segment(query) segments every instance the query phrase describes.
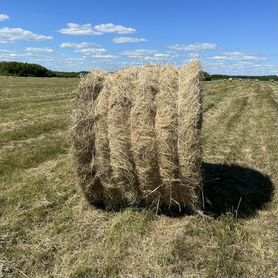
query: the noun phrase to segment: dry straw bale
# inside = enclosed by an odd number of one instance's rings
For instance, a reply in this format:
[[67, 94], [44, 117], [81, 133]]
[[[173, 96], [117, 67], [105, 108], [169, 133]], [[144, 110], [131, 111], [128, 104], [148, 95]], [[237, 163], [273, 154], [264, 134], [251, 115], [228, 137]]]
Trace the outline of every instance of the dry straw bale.
[[88, 200], [95, 205], [100, 205], [110, 209], [117, 209], [127, 206], [135, 206], [142, 205], [151, 208], [173, 211], [194, 211], [199, 209], [201, 188], [201, 150], [200, 135], [202, 115], [202, 97], [199, 81], [201, 69], [199, 62], [193, 62], [184, 68], [176, 69], [170, 66], [150, 66], [142, 68], [126, 69], [113, 74], [101, 72], [93, 72], [82, 79], [77, 94], [74, 112], [73, 151], [77, 173], [82, 188]]

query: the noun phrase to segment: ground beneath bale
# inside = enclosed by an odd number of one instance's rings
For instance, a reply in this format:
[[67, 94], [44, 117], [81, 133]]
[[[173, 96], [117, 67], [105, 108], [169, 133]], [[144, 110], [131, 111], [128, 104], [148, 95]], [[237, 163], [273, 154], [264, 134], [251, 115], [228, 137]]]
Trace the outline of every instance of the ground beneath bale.
[[[4, 277], [183, 277], [277, 277], [277, 171], [278, 167], [277, 150], [277, 84], [269, 82], [237, 81], [213, 81], [204, 83], [204, 122], [203, 129], [204, 161], [204, 171], [208, 173], [207, 197], [214, 206], [217, 217], [203, 217], [199, 215], [172, 217], [165, 215], [157, 215], [149, 211], [129, 209], [115, 213], [91, 208], [86, 202], [76, 182], [69, 152], [69, 114], [73, 101], [72, 89], [78, 84], [78, 79], [10, 78], [0, 77], [0, 240], [0, 274]], [[246, 218], [236, 217], [234, 209], [238, 206], [240, 193], [246, 196], [247, 192], [254, 197], [247, 202], [240, 201], [238, 213], [251, 204], [251, 211]], [[267, 201], [272, 191], [267, 175], [273, 184], [273, 201], [261, 208], [262, 200]], [[231, 198], [231, 192], [235, 193], [236, 198]], [[219, 179], [213, 184], [210, 179]]]

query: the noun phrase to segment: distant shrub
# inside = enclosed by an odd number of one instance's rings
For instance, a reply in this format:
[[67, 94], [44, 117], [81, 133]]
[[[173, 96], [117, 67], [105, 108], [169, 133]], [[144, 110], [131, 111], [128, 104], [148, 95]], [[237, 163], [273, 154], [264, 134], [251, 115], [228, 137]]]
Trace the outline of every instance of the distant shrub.
[[81, 77], [79, 76], [83, 74], [87, 74], [89, 73], [88, 71], [72, 72], [64, 72], [54, 71], [54, 74], [58, 77], [68, 78], [72, 78]]
[[203, 71], [202, 70], [201, 79], [203, 81], [211, 81], [211, 77], [210, 76], [207, 72]]

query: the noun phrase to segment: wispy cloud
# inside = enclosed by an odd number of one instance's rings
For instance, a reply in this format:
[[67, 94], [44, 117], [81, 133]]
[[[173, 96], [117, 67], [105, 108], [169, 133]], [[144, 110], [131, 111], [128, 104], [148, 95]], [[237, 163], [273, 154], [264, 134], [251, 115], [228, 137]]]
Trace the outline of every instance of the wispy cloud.
[[125, 56], [129, 58], [133, 58], [138, 59], [146, 57], [150, 55], [151, 54], [157, 53], [156, 52], [156, 50], [142, 49], [139, 49], [135, 50], [130, 50], [124, 51], [120, 53], [123, 56]]
[[93, 30], [93, 28], [91, 24], [86, 24], [82, 25], [75, 23], [68, 23], [66, 28], [63, 28], [57, 31], [61, 33], [61, 34], [77, 36], [85, 36], [100, 35], [104, 33], [97, 31]]
[[45, 14], [43, 13], [33, 13], [30, 15], [35, 16], [41, 16]]
[[14, 60], [20, 58], [27, 57], [33, 55], [30, 53], [20, 53], [7, 50], [1, 50], [0, 53], [0, 59], [5, 60]]
[[219, 55], [211, 57], [210, 59], [218, 61], [255, 61], [266, 60], [264, 59], [266, 58], [255, 55], [249, 55], [239, 52], [224, 52], [224, 55]]
[[135, 33], [136, 31], [136, 29], [130, 27], [126, 27], [121, 25], [116, 25], [112, 23], [106, 23], [108, 24], [104, 24], [96, 25], [94, 28], [95, 30], [102, 33], [111, 33], [124, 34]]
[[211, 63], [207, 63], [204, 65], [206, 70], [212, 73], [230, 74], [241, 75], [262, 75], [273, 74], [277, 74], [276, 66], [275, 65], [267, 64], [261, 64], [255, 63], [257, 64], [251, 63], [242, 63], [242, 61], [234, 62], [229, 61], [229, 63], [225, 62], [221, 62], [217, 61], [217, 63], [215, 62]]
[[96, 55], [100, 55], [107, 52], [107, 50], [103, 48], [85, 48], [83, 49], [78, 49], [74, 51], [80, 53], [81, 53], [86, 56]]
[[101, 35], [105, 33], [109, 33], [126, 34], [135, 33], [136, 29], [130, 27], [126, 27], [121, 25], [116, 25], [112, 23], [102, 24], [97, 25], [93, 27], [90, 23], [86, 24], [68, 23], [66, 27], [59, 30], [57, 31], [61, 33], [61, 34], [77, 36], [86, 36]]
[[39, 41], [50, 40], [54, 38], [52, 36], [48, 36], [37, 34], [32, 33], [31, 31], [25, 30], [21, 28], [13, 28], [5, 27], [0, 29], [0, 44], [6, 44], [13, 43], [20, 40], [23, 41]]
[[208, 50], [212, 50], [217, 49], [217, 45], [212, 43], [196, 43], [192, 44], [184, 45], [179, 44], [171, 45], [167, 47], [172, 50], [187, 51], [195, 51]]
[[35, 53], [52, 53], [54, 50], [50, 48], [46, 47], [40, 48], [33, 47], [30, 47], [26, 48], [27, 53], [28, 52]]
[[170, 58], [171, 60], [171, 55], [163, 53], [154, 53], [156, 54], [152, 54], [148, 56], [143, 57], [144, 61], [151, 63], [159, 64], [164, 63], [169, 61]]
[[7, 20], [11, 18], [7, 15], [5, 14], [0, 14], [0, 22], [6, 21]]
[[75, 58], [71, 57], [68, 57], [64, 59], [67, 61], [85, 61], [85, 59], [83, 58], [79, 58], [73, 57]]
[[126, 43], [136, 43], [148, 41], [146, 39], [142, 38], [126, 37], [117, 37], [113, 39], [112, 38], [112, 42], [119, 44]]
[[118, 57], [114, 55], [91, 55], [93, 56], [89, 56], [96, 59], [105, 59], [110, 60], [111, 59], [115, 59]]
[[168, 58], [171, 56], [169, 54], [161, 53], [158, 53], [154, 54], [154, 57], [159, 58]]
[[0, 49], [0, 53], [3, 52], [8, 53], [9, 52], [13, 52], [11, 50], [5, 49]]
[[149, 49], [139, 49], [135, 50], [132, 50], [124, 51], [120, 53], [121, 55], [131, 59], [135, 59], [133, 60], [137, 62], [132, 62], [129, 64], [134, 65], [138, 65], [138, 62], [140, 62], [140, 65], [151, 63], [159, 64], [167, 62], [172, 59], [172, 55], [171, 55], [167, 53], [159, 53], [155, 50]]
[[98, 46], [97, 44], [93, 43], [84, 42], [78, 43], [67, 42], [60, 44], [60, 47], [63, 48], [80, 49], [89, 48], [93, 46]]

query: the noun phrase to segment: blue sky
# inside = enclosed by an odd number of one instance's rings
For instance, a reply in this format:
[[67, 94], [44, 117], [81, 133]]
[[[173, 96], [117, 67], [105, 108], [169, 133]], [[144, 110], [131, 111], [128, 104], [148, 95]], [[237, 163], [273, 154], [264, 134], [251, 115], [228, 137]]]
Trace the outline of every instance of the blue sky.
[[269, 74], [277, 74], [277, 0], [121, 0], [54, 0], [41, 1], [35, 0], [0, 0], [0, 60], [11, 61], [19, 61], [37, 63], [53, 70], [66, 71], [74, 71], [100, 69], [112, 71], [129, 66], [138, 66], [155, 63], [162, 64], [169, 63], [179, 66], [197, 58], [202, 61], [204, 69], [210, 73], [258, 75]]

